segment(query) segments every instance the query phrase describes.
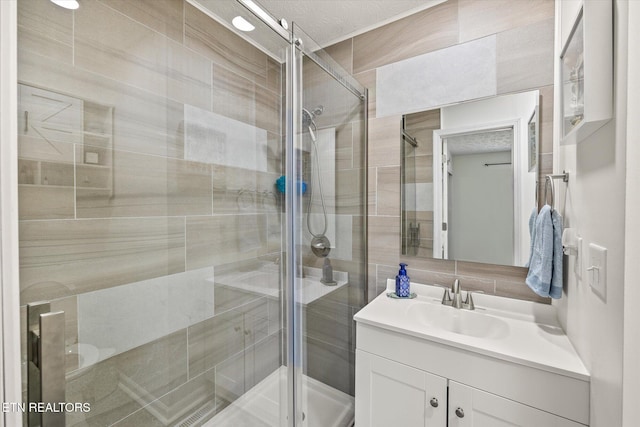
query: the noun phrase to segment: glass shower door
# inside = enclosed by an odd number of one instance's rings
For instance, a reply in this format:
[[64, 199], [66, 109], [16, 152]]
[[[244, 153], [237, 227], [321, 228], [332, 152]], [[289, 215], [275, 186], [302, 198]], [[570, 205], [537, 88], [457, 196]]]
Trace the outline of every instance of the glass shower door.
[[295, 365], [297, 425], [312, 426], [349, 426], [354, 417], [355, 327], [352, 317], [365, 303], [367, 274], [366, 241], [366, 91], [337, 63], [294, 23], [293, 32], [296, 58], [294, 62], [293, 143], [290, 169], [294, 176], [292, 185], [298, 186], [293, 201], [296, 213], [293, 224], [296, 263], [294, 290], [293, 340]]
[[[285, 100], [285, 56], [290, 44], [236, 1], [113, 1], [81, 0], [76, 10], [65, 9], [48, 0], [18, 0], [18, 165], [20, 288], [22, 316], [23, 378], [40, 363], [27, 351], [36, 341], [27, 340], [26, 306], [45, 299], [53, 312], [64, 311], [62, 342], [63, 401], [81, 406], [65, 407], [65, 426], [239, 425], [239, 419], [251, 425], [281, 425], [280, 381], [283, 362], [282, 279], [284, 208], [275, 184], [282, 174]], [[232, 29], [231, 19], [241, 15], [256, 28], [250, 37]], [[24, 401], [30, 398], [24, 383]]]

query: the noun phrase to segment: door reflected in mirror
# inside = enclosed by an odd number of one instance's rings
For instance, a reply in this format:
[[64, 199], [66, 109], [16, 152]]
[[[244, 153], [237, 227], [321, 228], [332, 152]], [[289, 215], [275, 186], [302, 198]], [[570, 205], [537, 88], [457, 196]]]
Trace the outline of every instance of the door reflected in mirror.
[[523, 93], [506, 95], [409, 114], [403, 116], [401, 189], [402, 253], [407, 256], [469, 261], [505, 265], [524, 266], [528, 260], [530, 241], [528, 222], [536, 205], [536, 182], [538, 174], [538, 90]]

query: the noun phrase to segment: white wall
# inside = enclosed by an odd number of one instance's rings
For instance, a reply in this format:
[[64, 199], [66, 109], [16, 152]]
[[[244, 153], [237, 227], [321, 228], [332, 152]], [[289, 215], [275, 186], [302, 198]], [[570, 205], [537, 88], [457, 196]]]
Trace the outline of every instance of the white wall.
[[[636, 142], [627, 145], [626, 196], [625, 240], [624, 319], [623, 407], [623, 425], [630, 426], [637, 424], [640, 419], [640, 406], [638, 402], [640, 394], [640, 335], [637, 330], [640, 323], [640, 312], [637, 308], [637, 303], [640, 299], [640, 190], [640, 169], [637, 165], [640, 161], [640, 126], [640, 96], [628, 96], [627, 116], [636, 119], [627, 121], [627, 140]], [[628, 94], [640, 94], [640, 50], [636, 48], [628, 51]], [[640, 40], [640, 2], [630, 0], [628, 25], [629, 33], [629, 40]]]
[[[565, 227], [574, 227], [583, 238], [584, 260], [581, 270], [577, 275], [574, 271], [575, 257], [570, 257], [565, 280], [565, 297], [554, 302], [558, 310], [561, 323], [592, 376], [590, 410], [592, 427], [622, 426], [623, 299], [624, 283], [625, 230], [626, 122], [627, 1], [613, 0], [615, 28], [614, 33], [614, 119], [579, 144], [559, 147], [559, 160], [554, 169], [557, 173], [565, 168], [571, 172], [570, 182], [566, 185], [558, 183], [560, 207], [565, 219]], [[606, 299], [602, 300], [590, 290], [587, 279], [588, 243], [596, 243], [607, 248], [607, 284]], [[554, 134], [557, 145], [559, 139], [560, 111], [556, 109]], [[559, 14], [562, 3], [558, 1], [557, 14], [558, 22], [565, 22]], [[637, 425], [637, 418], [633, 423], [628, 426]]]
[[513, 195], [511, 166], [501, 165], [486, 167], [483, 163], [511, 162], [511, 151], [463, 155], [453, 155], [453, 174], [450, 181], [449, 192], [450, 203], [449, 210], [449, 259], [466, 260], [485, 263], [509, 265], [513, 263]]

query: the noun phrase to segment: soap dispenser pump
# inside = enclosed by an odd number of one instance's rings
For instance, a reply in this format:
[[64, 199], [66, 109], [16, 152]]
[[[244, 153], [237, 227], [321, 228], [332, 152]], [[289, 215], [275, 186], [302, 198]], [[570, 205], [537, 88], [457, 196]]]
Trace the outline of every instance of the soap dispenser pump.
[[400, 263], [400, 269], [398, 274], [396, 277], [396, 296], [402, 298], [410, 298], [410, 279], [406, 272], [406, 268], [407, 264], [403, 263]]

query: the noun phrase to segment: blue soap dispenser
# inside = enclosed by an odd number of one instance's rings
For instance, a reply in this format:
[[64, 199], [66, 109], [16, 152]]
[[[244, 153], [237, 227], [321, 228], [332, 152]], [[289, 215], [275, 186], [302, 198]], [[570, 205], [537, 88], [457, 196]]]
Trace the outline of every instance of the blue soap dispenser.
[[407, 264], [403, 263], [400, 263], [400, 269], [398, 274], [396, 277], [396, 296], [402, 298], [410, 298], [410, 279], [406, 272], [406, 268]]

